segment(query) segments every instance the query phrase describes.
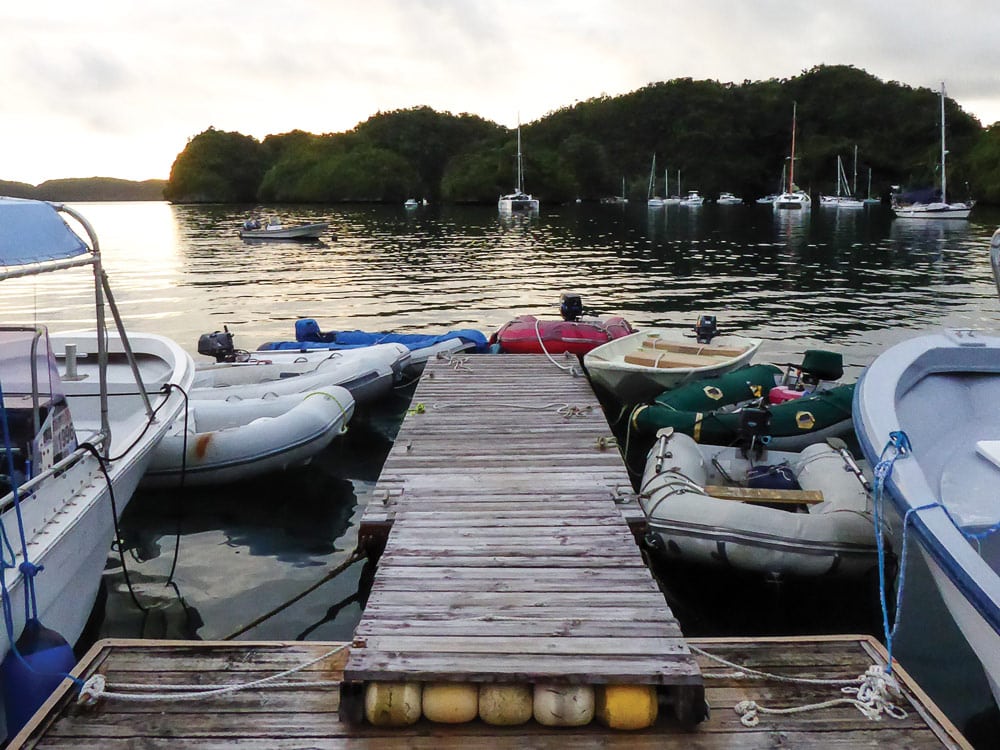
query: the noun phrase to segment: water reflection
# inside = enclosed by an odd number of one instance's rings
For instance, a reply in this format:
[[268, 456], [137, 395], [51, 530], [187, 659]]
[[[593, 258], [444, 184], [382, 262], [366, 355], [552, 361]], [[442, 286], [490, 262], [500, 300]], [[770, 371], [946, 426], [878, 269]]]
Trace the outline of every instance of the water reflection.
[[[91, 204], [78, 206], [99, 230], [111, 282], [129, 327], [169, 335], [193, 353], [200, 333], [230, 326], [242, 348], [292, 336], [297, 317], [317, 317], [324, 329], [352, 328], [432, 332], [468, 326], [488, 334], [516, 315], [530, 313], [556, 318], [561, 292], [579, 292], [590, 311], [623, 315], [636, 325], [690, 326], [701, 312], [717, 314], [721, 328], [764, 338], [760, 359], [794, 362], [807, 347], [843, 351], [848, 378], [855, 376], [887, 345], [935, 325], [1000, 329], [1000, 312], [986, 249], [1000, 214], [962, 222], [896, 221], [884, 206], [858, 212], [774, 211], [769, 205], [689, 210], [674, 205], [651, 213], [638, 201], [626, 207], [571, 204], [530, 216], [499, 217], [495, 207], [429, 206], [408, 214], [396, 206], [172, 206], [165, 204]], [[352, 426], [347, 437], [303, 471], [217, 492], [139, 493], [123, 517], [126, 558], [138, 597], [152, 610], [139, 615], [130, 603], [119, 562], [111, 558], [106, 578], [110, 594], [101, 634], [218, 638], [232, 632], [265, 610], [280, 605], [345, 559], [354, 546], [357, 516], [371, 492], [409, 397], [402, 393], [380, 413]], [[252, 631], [246, 637], [349, 639], [363, 603], [364, 575], [360, 564]], [[0, 313], [6, 322], [52, 321], [60, 328], [92, 325], [93, 313], [84, 295], [91, 280], [83, 271], [78, 278], [6, 282]], [[237, 230], [251, 211], [281, 215], [285, 223], [327, 221], [332, 233], [323, 244], [245, 244]], [[701, 609], [706, 632], [733, 615]], [[170, 575], [177, 538], [181, 541], [176, 576]], [[673, 591], [682, 612], [691, 592]]]

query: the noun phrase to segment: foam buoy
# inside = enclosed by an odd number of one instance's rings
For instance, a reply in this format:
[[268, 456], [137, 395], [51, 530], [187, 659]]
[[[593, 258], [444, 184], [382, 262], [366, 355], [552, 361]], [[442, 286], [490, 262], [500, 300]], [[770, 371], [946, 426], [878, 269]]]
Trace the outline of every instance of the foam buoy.
[[533, 699], [533, 714], [536, 721], [545, 726], [580, 726], [588, 724], [594, 717], [595, 698], [593, 687], [583, 685], [550, 685], [540, 684], [534, 686]]
[[421, 684], [414, 682], [371, 682], [366, 686], [365, 697], [365, 716], [368, 722], [376, 726], [385, 727], [394, 727], [405, 726], [416, 722], [421, 717]]
[[423, 688], [422, 705], [424, 717], [431, 721], [441, 723], [462, 723], [474, 720], [478, 713], [478, 686], [472, 683], [450, 682], [434, 682], [425, 684]]
[[522, 724], [530, 720], [533, 713], [533, 690], [530, 685], [522, 684], [482, 684], [479, 690], [479, 717], [487, 724], [498, 726], [508, 726]]
[[596, 713], [598, 720], [606, 726], [613, 729], [632, 730], [647, 728], [656, 721], [658, 709], [656, 686], [648, 685], [606, 685], [598, 688], [596, 695]]
[[71, 645], [58, 633], [44, 626], [35, 618], [27, 621], [15, 645], [20, 657], [13, 650], [7, 653], [0, 665], [0, 683], [4, 697], [6, 725], [9, 738], [14, 736], [29, 720], [75, 665], [76, 661]]

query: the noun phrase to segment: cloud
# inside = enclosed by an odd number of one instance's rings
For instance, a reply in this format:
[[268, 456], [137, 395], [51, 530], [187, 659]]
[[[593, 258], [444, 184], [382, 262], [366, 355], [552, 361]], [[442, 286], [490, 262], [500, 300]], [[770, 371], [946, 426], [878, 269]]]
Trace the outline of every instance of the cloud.
[[985, 123], [1000, 119], [1000, 48], [990, 36], [1000, 25], [1000, 9], [965, 0], [942, 4], [913, 0], [905, 6], [846, 0], [789, 11], [786, 0], [725, 0], [696, 4], [674, 0], [508, 0], [502, 8], [484, 0], [365, 0], [289, 0], [279, 5], [253, 0], [90, 0], [86, 3], [52, 0], [43, 4], [8, 4], [0, 9], [0, 60], [9, 80], [0, 130], [0, 152], [0, 178], [35, 180], [80, 174], [165, 178], [173, 160], [189, 138], [209, 126], [259, 136], [297, 129], [326, 133], [347, 130], [376, 112], [427, 104], [442, 111], [475, 113], [508, 126], [596, 96], [624, 94], [652, 82], [684, 77], [734, 81], [792, 77], [818, 64], [852, 64], [886, 80], [934, 88], [944, 79], [950, 95]]

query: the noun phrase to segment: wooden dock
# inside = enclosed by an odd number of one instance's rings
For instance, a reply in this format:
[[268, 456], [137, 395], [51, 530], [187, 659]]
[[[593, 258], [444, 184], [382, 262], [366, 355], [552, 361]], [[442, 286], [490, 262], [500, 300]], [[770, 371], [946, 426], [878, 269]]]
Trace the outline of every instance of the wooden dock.
[[[425, 370], [362, 520], [359, 537], [370, 540], [389, 532], [345, 671], [343, 718], [361, 719], [364, 685], [375, 682], [413, 682], [655, 686], [683, 722], [696, 723], [704, 716], [703, 681], [678, 624], [647, 567], [617, 501], [631, 497], [631, 485], [603, 412], [585, 376], [570, 374], [543, 355], [494, 355], [432, 361]], [[556, 360], [567, 368], [576, 358]]]
[[[172, 698], [155, 702], [102, 699], [94, 706], [77, 705], [74, 684], [66, 680], [8, 749], [123, 750], [127, 748], [215, 750], [237, 746], [249, 750], [336, 750], [354, 748], [373, 750], [492, 748], [499, 750], [575, 748], [582, 750], [678, 750], [695, 747], [704, 750], [855, 747], [955, 748], [972, 749], [902, 669], [895, 668], [904, 696], [897, 704], [906, 711], [906, 718], [872, 721], [849, 704], [786, 716], [763, 714], [757, 727], [744, 727], [733, 707], [742, 700], [752, 700], [765, 707], [786, 708], [842, 697], [837, 688], [798, 685], [783, 681], [730, 676], [734, 670], [698, 654], [712, 714], [691, 731], [680, 731], [675, 721], [663, 720], [646, 730], [627, 732], [609, 730], [597, 724], [574, 728], [545, 728], [533, 722], [517, 727], [493, 727], [478, 721], [456, 725], [434, 724], [424, 719], [409, 727], [392, 729], [348, 724], [340, 720], [337, 686], [276, 687], [237, 692], [194, 702]], [[86, 678], [98, 672], [108, 677], [108, 690], [123, 690], [121, 684], [148, 684], [162, 694], [169, 685], [245, 683], [301, 666], [328, 653], [339, 644], [316, 642], [276, 643], [130, 640], [98, 642], [80, 661], [73, 674]], [[873, 664], [885, 665], [886, 654], [878, 642], [863, 635], [790, 639], [693, 639], [690, 644], [733, 662], [790, 677], [854, 678]], [[285, 678], [284, 682], [339, 682], [347, 656], [345, 649]]]

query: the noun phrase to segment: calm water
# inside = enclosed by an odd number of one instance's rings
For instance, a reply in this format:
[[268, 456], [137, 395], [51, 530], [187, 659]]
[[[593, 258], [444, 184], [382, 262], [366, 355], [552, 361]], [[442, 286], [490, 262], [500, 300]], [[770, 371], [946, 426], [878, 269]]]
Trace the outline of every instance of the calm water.
[[[353, 328], [429, 332], [468, 326], [488, 334], [519, 313], [557, 317], [560, 293], [577, 291], [592, 312], [623, 315], [635, 325], [691, 326], [700, 313], [717, 314], [720, 328], [764, 338], [760, 360], [795, 361], [806, 347], [843, 351], [848, 377], [854, 377], [887, 345], [930, 327], [1000, 328], [1000, 306], [989, 267], [988, 242], [1000, 216], [978, 209], [972, 222], [897, 221], [881, 206], [847, 214], [817, 209], [807, 216], [758, 206], [648, 209], [587, 205], [547, 208], [534, 220], [500, 221], [494, 208], [282, 207], [284, 222], [327, 220], [332, 236], [315, 244], [246, 244], [235, 233], [251, 207], [119, 203], [76, 205], [97, 229], [113, 290], [129, 328], [170, 335], [195, 355], [198, 334], [230, 326], [238, 346], [249, 349], [266, 340], [291, 338], [295, 319], [314, 316], [324, 329]], [[409, 392], [402, 391], [361, 419], [307, 469], [236, 486], [202, 491], [139, 493], [122, 518], [124, 553], [133, 590], [146, 612], [133, 606], [117, 555], [110, 556], [105, 578], [106, 601], [96, 611], [90, 636], [223, 638], [311, 585], [346, 558], [356, 543], [356, 524], [408, 403]], [[685, 571], [667, 571], [666, 593], [686, 632], [694, 634], [881, 632], [873, 585], [778, 585]], [[933, 618], [936, 595], [915, 554], [905, 594], [912, 625], [904, 618], [895, 653], [952, 718], [983, 748], [995, 742], [997, 719], [982, 673], [947, 617]], [[361, 562], [242, 637], [260, 639], [349, 639], [361, 611], [366, 571]], [[86, 276], [6, 282], [0, 313], [8, 322], [49, 322], [53, 330], [91, 325]]]

